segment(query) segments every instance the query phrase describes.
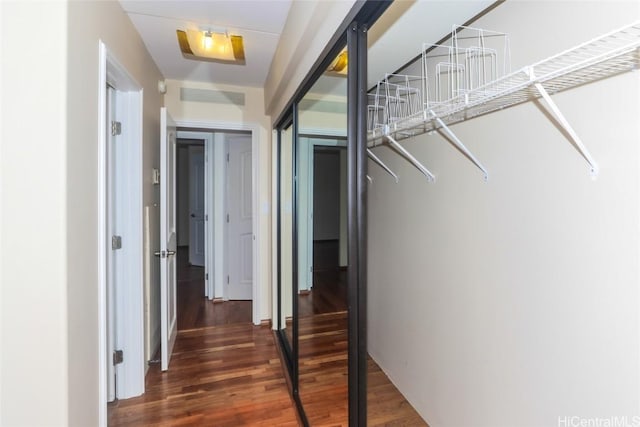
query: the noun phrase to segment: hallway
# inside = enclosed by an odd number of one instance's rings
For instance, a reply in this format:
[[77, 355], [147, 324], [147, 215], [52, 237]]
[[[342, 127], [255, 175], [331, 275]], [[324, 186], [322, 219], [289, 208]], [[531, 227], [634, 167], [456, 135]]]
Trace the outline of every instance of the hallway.
[[119, 401], [109, 405], [109, 426], [151, 426], [155, 425], [206, 426], [210, 425], [221, 426], [259, 425], [272, 426], [298, 426], [297, 417], [283, 374], [272, 333], [268, 326], [255, 327], [251, 322], [251, 301], [239, 301], [211, 302], [204, 297], [204, 268], [188, 265], [188, 247], [180, 247], [178, 251], [178, 277], [177, 294], [178, 316], [178, 334], [169, 370], [163, 373], [158, 364], [152, 364], [146, 377], [146, 393], [141, 397]]

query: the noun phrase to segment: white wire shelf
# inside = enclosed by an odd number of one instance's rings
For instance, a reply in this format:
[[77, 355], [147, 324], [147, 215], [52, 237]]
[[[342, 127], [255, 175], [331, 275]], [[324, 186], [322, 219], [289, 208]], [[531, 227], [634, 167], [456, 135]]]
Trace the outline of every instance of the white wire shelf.
[[[544, 100], [547, 107], [565, 129], [584, 158], [590, 164], [592, 175], [597, 175], [598, 167], [576, 134], [551, 99], [549, 95], [632, 70], [637, 69], [640, 62], [640, 21], [594, 39], [541, 61], [498, 78], [476, 88], [467, 90], [463, 87], [447, 100], [433, 103], [422, 94], [423, 108], [415, 109], [405, 108], [406, 114], [388, 114], [387, 109], [393, 109], [393, 96], [377, 96], [374, 104], [369, 107], [368, 147], [374, 147], [386, 142], [396, 148], [397, 141], [435, 130], [444, 131], [456, 143], [461, 143], [447, 126], [466, 120], [539, 98]], [[417, 77], [389, 75], [378, 86], [397, 84], [392, 82], [405, 82], [405, 86], [411, 86], [410, 90], [428, 92], [429, 84], [426, 68], [423, 64], [422, 83], [415, 84]], [[470, 159], [484, 172], [486, 179], [489, 174], [472, 155]], [[464, 154], [470, 154], [463, 145]], [[456, 64], [455, 69], [464, 67]], [[425, 173], [432, 180], [433, 175]]]

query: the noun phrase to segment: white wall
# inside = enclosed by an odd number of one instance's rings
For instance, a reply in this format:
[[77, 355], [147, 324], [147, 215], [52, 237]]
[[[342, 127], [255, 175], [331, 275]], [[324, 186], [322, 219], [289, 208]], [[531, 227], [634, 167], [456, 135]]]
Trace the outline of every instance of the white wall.
[[[6, 125], [2, 130], [1, 173], [3, 206], [12, 206], [2, 212], [0, 258], [2, 265], [2, 410], [0, 425], [79, 426], [98, 425], [98, 370], [97, 205], [98, 78], [98, 40], [103, 39], [114, 54], [144, 88], [144, 204], [150, 204], [158, 199], [151, 183], [151, 168], [158, 165], [159, 109], [163, 101], [155, 88], [160, 75], [138, 35], [116, 1], [59, 2], [2, 2], [2, 112]], [[26, 28], [37, 28], [42, 37], [22, 37]]]
[[[69, 397], [70, 425], [96, 425], [97, 404], [98, 343], [97, 328], [97, 245], [97, 173], [96, 169], [99, 110], [98, 105], [98, 43], [101, 39], [117, 60], [143, 88], [143, 149], [142, 158], [143, 206], [152, 206], [159, 201], [159, 188], [152, 183], [152, 168], [159, 168], [160, 110], [162, 97], [157, 90], [157, 81], [163, 78], [135, 29], [117, 1], [69, 1], [68, 44], [68, 92], [66, 166], [68, 182], [67, 221], [69, 225], [67, 262], [69, 274], [67, 286], [68, 297], [67, 308], [69, 315]], [[152, 285], [159, 283], [159, 263], [156, 257], [150, 256]], [[159, 224], [150, 224], [151, 229], [158, 230]], [[151, 307], [156, 313], [157, 307]]]
[[[300, 119], [300, 133], [306, 133], [310, 134], [347, 136], [347, 116], [346, 112], [339, 112], [335, 113], [314, 111], [312, 110], [303, 110], [299, 112]], [[346, 97], [342, 97], [342, 101], [346, 110]]]
[[[1, 401], [0, 426], [68, 425], [73, 416], [69, 414], [69, 351], [68, 344], [67, 284], [72, 275], [67, 272], [67, 132], [66, 112], [67, 100], [67, 43], [66, 39], [67, 5], [63, 2], [4, 2], [0, 3], [1, 16], [0, 33], [2, 79], [0, 93], [2, 124], [0, 139], [0, 203], [2, 207], [0, 223], [0, 322], [2, 326], [0, 338]], [[91, 339], [81, 351], [83, 362], [89, 363], [95, 340]], [[45, 37], [23, 37], [26, 28], [38, 28]], [[95, 283], [95, 277], [87, 277], [86, 284]], [[89, 377], [94, 376], [91, 371], [83, 371]], [[95, 409], [95, 401], [87, 405]]]
[[[260, 310], [260, 319], [271, 319], [271, 246], [271, 165], [272, 161], [271, 146], [271, 131], [270, 118], [264, 114], [264, 98], [263, 90], [259, 88], [218, 85], [209, 83], [167, 80], [167, 92], [165, 96], [165, 103], [169, 112], [177, 122], [196, 122], [208, 127], [213, 124], [215, 128], [220, 125], [223, 130], [225, 125], [240, 125], [244, 124], [255, 125], [258, 131], [259, 143], [259, 166], [258, 187], [254, 190], [258, 192], [259, 229], [262, 234], [259, 239], [260, 249], [262, 256], [258, 263], [258, 271], [257, 275], [260, 279], [262, 300]], [[217, 91], [225, 91], [236, 92], [244, 94], [245, 102], [244, 106], [207, 102], [182, 101], [180, 95], [180, 87]]]
[[[640, 74], [633, 72], [554, 95], [558, 104], [599, 163], [601, 171], [596, 181], [590, 180], [588, 164], [558, 130], [532, 102], [451, 127], [490, 171], [489, 181], [484, 183], [481, 172], [439, 135], [426, 135], [402, 143], [435, 173], [438, 181], [430, 185], [415, 168], [385, 147], [375, 151], [401, 177], [398, 185], [376, 166], [369, 169], [375, 183], [369, 187], [369, 352], [431, 426], [525, 426], [558, 425], [558, 416], [604, 417], [640, 415], [640, 335], [639, 314], [640, 124]], [[509, 1], [481, 19], [476, 26], [510, 33], [514, 70], [640, 18], [639, 3]]]

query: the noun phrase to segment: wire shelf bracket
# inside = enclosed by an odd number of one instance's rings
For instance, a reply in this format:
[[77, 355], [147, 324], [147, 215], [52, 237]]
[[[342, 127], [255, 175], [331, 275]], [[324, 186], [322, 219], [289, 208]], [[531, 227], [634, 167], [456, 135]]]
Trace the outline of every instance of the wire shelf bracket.
[[544, 100], [547, 111], [552, 114], [574, 144], [577, 149], [589, 164], [591, 168], [591, 176], [595, 179], [599, 172], [599, 168], [596, 162], [593, 158], [590, 153], [568, 121], [562, 113], [542, 84], [536, 81], [533, 69], [525, 68], [524, 72], [528, 74], [535, 88]]
[[426, 176], [429, 182], [435, 182], [435, 176], [419, 161], [408, 151], [397, 142], [392, 136], [386, 135], [386, 138], [389, 144], [398, 151], [417, 168], [421, 172]]
[[368, 156], [376, 163], [380, 166], [390, 175], [395, 179], [396, 183], [400, 182], [399, 181], [399, 178], [397, 174], [396, 174], [369, 149], [367, 149]]
[[483, 172], [485, 181], [488, 181], [488, 172], [484, 166], [480, 162], [467, 148], [447, 125], [431, 110], [429, 112], [433, 118], [440, 127], [443, 132], [448, 136], [450, 140], [458, 149], [464, 153], [467, 158]]

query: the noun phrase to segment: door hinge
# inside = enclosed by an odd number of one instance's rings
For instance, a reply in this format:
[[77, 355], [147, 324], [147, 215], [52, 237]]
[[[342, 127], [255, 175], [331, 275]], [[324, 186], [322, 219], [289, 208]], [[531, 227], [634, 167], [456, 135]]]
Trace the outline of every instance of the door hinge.
[[115, 236], [112, 236], [112, 250], [122, 249], [122, 237], [117, 235], [113, 235]]
[[111, 135], [114, 136], [120, 135], [122, 130], [121, 122], [116, 121], [112, 121], [111, 124]]
[[123, 350], [115, 350], [113, 353], [113, 365], [117, 365], [123, 363]]
[[227, 284], [231, 283], [230, 282], [230, 278], [228, 274], [227, 279]]
[[230, 160], [230, 155], [231, 154], [227, 153], [227, 162], [231, 161]]
[[205, 221], [208, 221], [208, 216], [206, 213], [205, 217]]
[[226, 222], [229, 223], [229, 220], [230, 218], [228, 213], [226, 216]]
[[209, 280], [209, 276], [208, 273], [205, 273], [205, 280]]

